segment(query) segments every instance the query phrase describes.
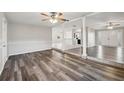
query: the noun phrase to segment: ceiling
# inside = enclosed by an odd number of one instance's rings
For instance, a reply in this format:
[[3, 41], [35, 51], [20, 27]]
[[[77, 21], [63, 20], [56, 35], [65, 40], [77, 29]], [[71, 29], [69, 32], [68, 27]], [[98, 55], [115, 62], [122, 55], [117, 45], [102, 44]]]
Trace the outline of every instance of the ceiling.
[[[9, 23], [13, 23], [28, 24], [42, 26], [53, 27], [51, 26], [59, 25], [57, 24], [52, 24], [48, 21], [42, 21], [43, 18], [44, 20], [44, 16], [42, 16], [41, 17], [40, 12], [9, 12], [5, 13], [5, 14], [7, 18]], [[91, 16], [88, 16], [86, 19], [86, 25], [92, 28], [97, 30], [100, 29], [105, 29], [105, 26], [108, 21], [115, 21], [120, 22], [119, 25], [120, 23], [120, 27], [124, 27], [124, 12], [103, 12], [101, 13], [97, 13]], [[67, 19], [71, 20], [79, 17], [84, 16], [91, 13], [92, 12], [63, 12], [64, 15], [66, 19]], [[64, 26], [66, 27], [70, 26], [72, 27], [73, 25], [80, 26], [78, 27], [82, 26], [81, 21], [82, 20], [79, 20], [70, 22]]]
[[106, 26], [107, 22], [116, 22], [120, 24], [118, 27], [124, 27], [124, 12], [103, 12], [101, 13], [100, 13], [87, 17], [86, 21], [86, 25], [92, 28], [97, 30], [100, 29], [106, 29], [105, 24]]
[[[40, 12], [6, 12], [5, 14], [7, 18], [9, 23], [13, 23], [28, 24], [41, 26], [45, 26], [50, 27], [57, 25], [58, 24], [54, 24], [54, 25], [49, 22], [50, 21], [45, 21], [45, 22], [41, 20], [44, 19], [44, 16], [42, 16], [41, 17]], [[64, 14], [65, 18], [70, 20], [73, 19], [86, 15], [90, 13], [91, 12], [64, 12]]]

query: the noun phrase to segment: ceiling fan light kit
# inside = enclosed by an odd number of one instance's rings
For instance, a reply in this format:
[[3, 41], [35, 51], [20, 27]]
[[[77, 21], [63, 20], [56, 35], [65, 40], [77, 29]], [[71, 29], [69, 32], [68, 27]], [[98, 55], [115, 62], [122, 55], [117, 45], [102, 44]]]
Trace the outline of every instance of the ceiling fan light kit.
[[119, 26], [121, 25], [119, 23], [109, 22], [107, 26], [107, 29], [112, 29]]
[[49, 21], [53, 24], [57, 23], [59, 21], [56, 19], [50, 19]]
[[108, 26], [107, 29], [113, 29], [113, 26]]

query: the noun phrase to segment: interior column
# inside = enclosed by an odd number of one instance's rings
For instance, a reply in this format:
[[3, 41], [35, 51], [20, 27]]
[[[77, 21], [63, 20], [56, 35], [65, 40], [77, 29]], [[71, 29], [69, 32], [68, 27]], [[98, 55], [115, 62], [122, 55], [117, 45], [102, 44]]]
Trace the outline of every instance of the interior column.
[[82, 20], [82, 42], [83, 46], [82, 44], [83, 48], [83, 51], [82, 58], [86, 59], [87, 57], [87, 38], [86, 27], [85, 20], [86, 22], [86, 17], [83, 17]]

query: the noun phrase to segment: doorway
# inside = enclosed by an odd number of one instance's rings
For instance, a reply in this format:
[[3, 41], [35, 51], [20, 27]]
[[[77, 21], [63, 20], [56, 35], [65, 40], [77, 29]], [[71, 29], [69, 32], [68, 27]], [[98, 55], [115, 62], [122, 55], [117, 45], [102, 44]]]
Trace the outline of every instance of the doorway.
[[64, 29], [64, 50], [67, 54], [68, 53], [75, 55], [80, 56], [82, 55], [82, 39], [81, 41], [82, 37], [82, 28], [81, 30], [82, 26], [82, 22], [81, 19], [80, 19], [73, 21], [65, 24]]

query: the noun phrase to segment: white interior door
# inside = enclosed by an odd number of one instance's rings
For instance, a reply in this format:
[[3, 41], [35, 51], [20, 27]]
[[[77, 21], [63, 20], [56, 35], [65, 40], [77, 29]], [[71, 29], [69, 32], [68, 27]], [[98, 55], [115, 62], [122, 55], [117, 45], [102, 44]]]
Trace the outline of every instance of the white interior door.
[[5, 18], [3, 18], [2, 21], [2, 61], [5, 63], [7, 60], [7, 22]]

